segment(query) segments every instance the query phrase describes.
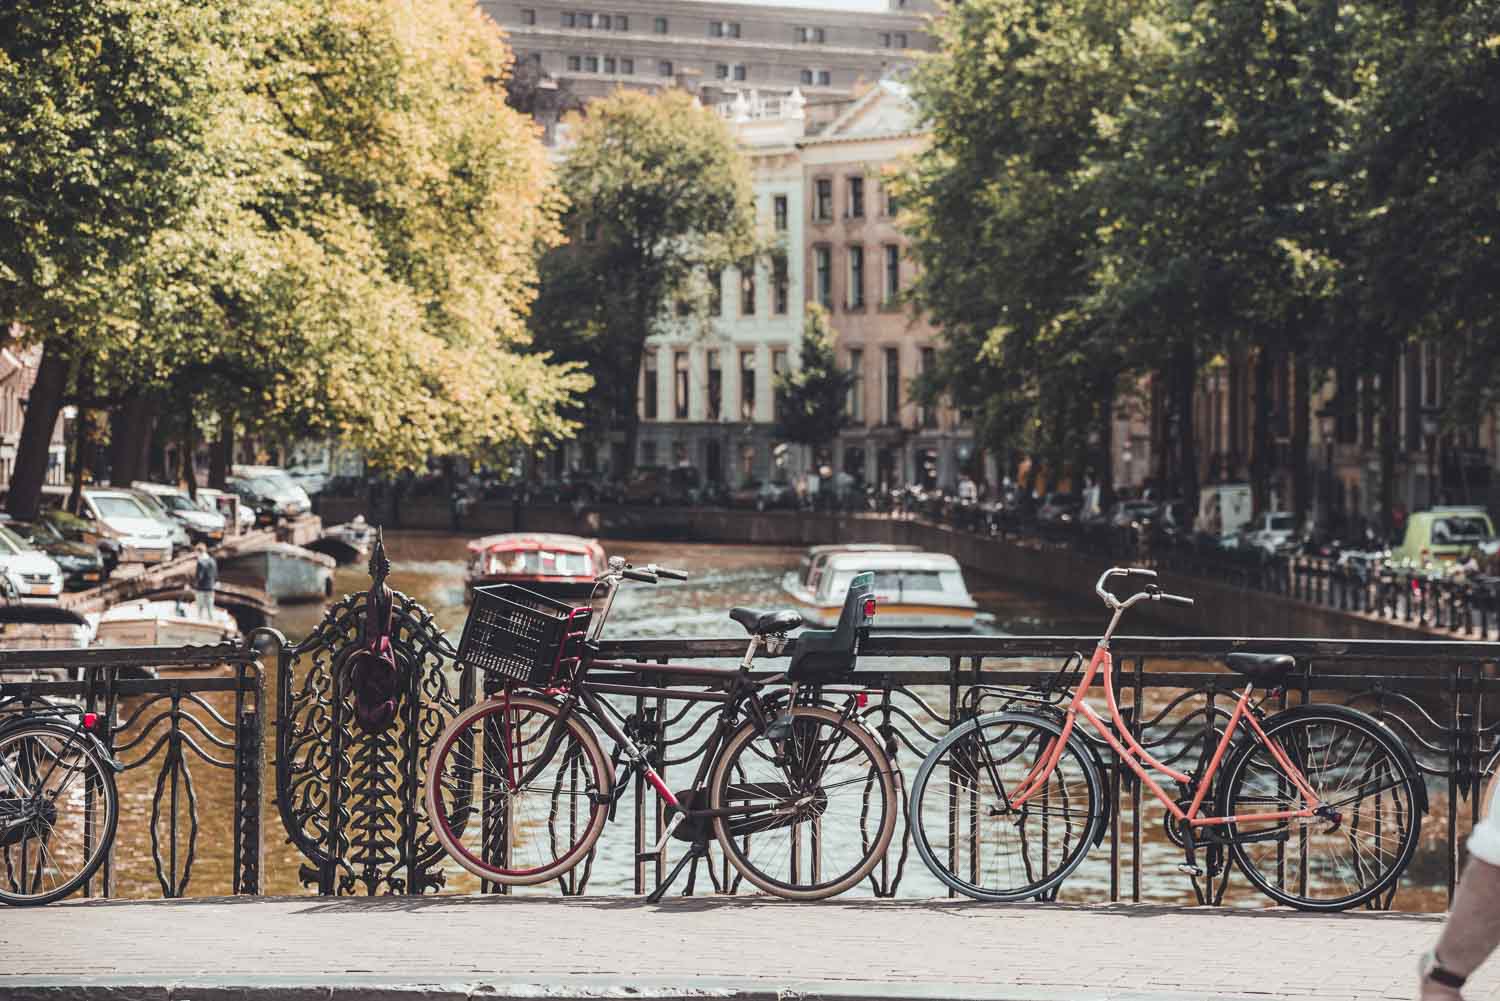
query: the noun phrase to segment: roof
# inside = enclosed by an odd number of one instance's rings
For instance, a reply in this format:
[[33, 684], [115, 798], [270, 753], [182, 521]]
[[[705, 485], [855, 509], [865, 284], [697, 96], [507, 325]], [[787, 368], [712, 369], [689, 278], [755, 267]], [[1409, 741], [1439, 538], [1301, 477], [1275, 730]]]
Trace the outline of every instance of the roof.
[[961, 569], [956, 559], [947, 553], [913, 552], [839, 553], [829, 557], [826, 566], [829, 570], [883, 571], [894, 570], [957, 571]]
[[523, 533], [502, 533], [471, 540], [468, 544], [468, 550], [495, 549], [510, 551], [550, 550], [603, 556], [603, 547], [597, 540], [561, 533]]
[[828, 554], [843, 553], [907, 552], [922, 552], [921, 547], [913, 545], [906, 545], [871, 543], [847, 543], [845, 544], [829, 544], [813, 546], [807, 551], [810, 557]]

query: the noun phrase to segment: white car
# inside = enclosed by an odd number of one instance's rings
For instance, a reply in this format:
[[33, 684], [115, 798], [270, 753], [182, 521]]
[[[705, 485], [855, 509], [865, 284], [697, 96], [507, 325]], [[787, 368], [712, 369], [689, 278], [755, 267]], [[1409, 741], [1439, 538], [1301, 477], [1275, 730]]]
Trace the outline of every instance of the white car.
[[5, 577], [6, 591], [28, 602], [35, 601], [52, 602], [62, 593], [64, 580], [61, 568], [51, 557], [33, 547], [7, 528], [0, 526], [0, 573]]
[[120, 562], [151, 564], [163, 562], [171, 558], [173, 550], [172, 530], [148, 509], [143, 501], [127, 489], [85, 488], [82, 494], [82, 516], [100, 527], [102, 533], [119, 541], [121, 545]]
[[231, 509], [237, 512], [237, 525], [240, 532], [248, 531], [254, 527], [256, 520], [255, 512], [247, 505], [239, 503], [235, 494], [210, 488], [199, 488], [197, 492], [197, 502], [203, 511], [218, 513], [224, 518], [224, 511]]
[[132, 489], [151, 498], [166, 511], [167, 515], [185, 529], [193, 542], [204, 542], [214, 546], [224, 539], [226, 523], [224, 516], [214, 511], [204, 509], [195, 504], [185, 491], [173, 486], [138, 481], [132, 484]]

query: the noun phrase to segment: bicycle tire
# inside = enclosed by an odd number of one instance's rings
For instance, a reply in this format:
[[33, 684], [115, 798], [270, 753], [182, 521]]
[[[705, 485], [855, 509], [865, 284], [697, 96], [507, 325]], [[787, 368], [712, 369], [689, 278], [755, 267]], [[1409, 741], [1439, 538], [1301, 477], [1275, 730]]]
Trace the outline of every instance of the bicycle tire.
[[[1287, 850], [1275, 852], [1276, 873], [1266, 872], [1267, 853], [1259, 846], [1281, 842], [1231, 840], [1231, 851], [1241, 871], [1263, 893], [1282, 904], [1309, 911], [1339, 911], [1362, 905], [1391, 887], [1408, 866], [1419, 839], [1422, 816], [1419, 776], [1412, 772], [1394, 734], [1371, 716], [1347, 706], [1313, 704], [1295, 707], [1270, 717], [1262, 726], [1268, 736], [1282, 746], [1322, 802], [1337, 807], [1350, 821], [1337, 825], [1344, 835], [1321, 829], [1328, 820], [1263, 822], [1249, 830], [1249, 822], [1224, 824], [1228, 838], [1274, 832], [1278, 824], [1299, 829], [1297, 854], [1289, 871]], [[1277, 809], [1293, 809], [1301, 799], [1259, 741], [1245, 742], [1226, 768], [1220, 807], [1221, 816], [1236, 816], [1284, 801]], [[1336, 873], [1350, 892], [1325, 899], [1308, 895], [1313, 886], [1306, 878], [1310, 869], [1323, 874]], [[1372, 787], [1361, 778], [1353, 789], [1346, 784], [1353, 776], [1329, 758], [1346, 747], [1361, 773], [1382, 775]], [[1310, 839], [1329, 847], [1328, 860], [1313, 867], [1303, 861]], [[1349, 842], [1349, 864], [1344, 864], [1333, 849], [1341, 836]], [[1360, 869], [1372, 859], [1382, 868], [1365, 880]], [[1288, 870], [1301, 892], [1286, 889]], [[1325, 782], [1329, 777], [1345, 784], [1329, 790]], [[1274, 794], [1264, 787], [1274, 778], [1279, 787]], [[1260, 782], [1260, 792], [1246, 792], [1251, 782]], [[1299, 744], [1296, 729], [1309, 731]], [[1391, 823], [1398, 827], [1394, 836], [1387, 827]], [[1360, 882], [1350, 885], [1349, 874]], [[1314, 741], [1317, 727], [1323, 734]]]
[[[18, 888], [17, 877], [25, 879], [29, 836], [8, 844], [0, 844], [0, 903], [15, 906], [39, 906], [66, 898], [87, 884], [108, 857], [118, 825], [119, 800], [113, 767], [102, 760], [89, 739], [73, 727], [43, 720], [15, 724], [0, 734], [0, 759], [12, 764], [5, 756], [7, 748], [28, 737], [48, 736], [75, 746], [90, 770], [91, 780], [98, 783], [97, 790], [103, 794], [103, 816], [97, 819], [99, 827], [85, 834], [85, 842], [92, 840], [92, 847], [80, 871], [43, 893], [24, 893]], [[69, 798], [74, 801], [83, 798], [87, 810], [87, 786], [89, 779], [80, 787], [64, 786], [59, 793], [72, 789]], [[48, 836], [60, 828], [56, 812], [46, 824]], [[77, 822], [87, 832], [93, 823], [85, 819]], [[48, 850], [47, 858], [56, 858], [56, 854]]]
[[[780, 775], [795, 794], [796, 818], [788, 823], [722, 816], [714, 817], [714, 832], [725, 855], [744, 878], [762, 891], [791, 900], [825, 899], [852, 888], [870, 873], [889, 848], [899, 810], [892, 763], [869, 729], [836, 711], [818, 706], [796, 706], [791, 709], [791, 766], [784, 765], [788, 745], [765, 747], [764, 732], [749, 719], [724, 744], [710, 779], [710, 808], [718, 810], [757, 796], [788, 797], [778, 783], [758, 776]], [[824, 879], [824, 844], [836, 852], [839, 844], [823, 839], [823, 817], [834, 814], [834, 832], [843, 835], [845, 824], [859, 832], [858, 857], [849, 864], [834, 863], [838, 871]], [[830, 746], [816, 736], [808, 736], [808, 730], [836, 732], [853, 741], [851, 754], [840, 755], [841, 738]], [[784, 877], [767, 870], [779, 856], [786, 860], [788, 871]], [[835, 806], [829, 789], [845, 790]], [[839, 767], [832, 781], [826, 781], [832, 767]]]
[[[965, 722], [945, 736], [922, 761], [911, 787], [908, 809], [914, 845], [929, 870], [949, 888], [977, 900], [997, 902], [1023, 900], [1044, 895], [1060, 885], [1079, 866], [1098, 839], [1106, 819], [1103, 779], [1080, 734], [1073, 733], [1046, 787], [1047, 796], [1058, 795], [1060, 807], [1023, 805], [1019, 820], [1006, 822], [1019, 833], [1009, 837], [1001, 823], [992, 824], [993, 839], [987, 837], [984, 821], [1013, 817], [1005, 790], [996, 799], [1005, 806], [980, 808], [984, 781], [1014, 790], [1030, 771], [1032, 765], [1062, 733], [1062, 723], [1047, 716], [1023, 712], [997, 712]], [[1018, 850], [1025, 881], [1017, 883], [1016, 863], [1006, 862], [1006, 876], [996, 869], [994, 886], [980, 883], [984, 869], [983, 847], [989, 842], [994, 860], [1001, 857], [1002, 841]], [[1045, 839], [1053, 816], [1059, 817], [1064, 840], [1057, 867], [1051, 867], [1046, 841], [1039, 848], [1025, 826], [1035, 814]], [[1082, 813], [1074, 810], [1065, 769], [1081, 772], [1087, 794]], [[930, 802], [925, 794], [940, 766], [948, 768], [949, 786]], [[969, 849], [967, 879], [954, 870], [963, 859], [959, 832], [966, 819]], [[994, 750], [996, 743], [1023, 729], [1014, 751]], [[977, 757], [979, 747], [985, 748], [990, 760], [981, 764]], [[1037, 857], [1046, 871], [1033, 878]], [[953, 862], [939, 861], [939, 850]], [[934, 821], [942, 825], [936, 833], [930, 829]]]
[[[499, 885], [518, 886], [542, 883], [561, 876], [582, 861], [601, 834], [608, 815], [607, 797], [614, 783], [603, 752], [589, 727], [574, 713], [562, 723], [566, 727], [538, 773], [526, 753], [542, 758], [560, 717], [558, 704], [546, 699], [520, 695], [484, 700], [457, 716], [440, 737], [427, 767], [425, 803], [434, 834], [450, 859], [480, 878]], [[512, 762], [526, 781], [526, 803], [517, 811]], [[558, 835], [560, 802], [568, 802], [567, 835], [559, 848]], [[499, 736], [514, 727], [510, 745], [523, 752], [507, 756], [505, 739]], [[480, 822], [477, 829], [469, 824], [476, 811]], [[545, 829], [547, 849], [538, 834]], [[578, 813], [587, 803], [587, 815]], [[475, 810], [476, 799], [485, 803]]]

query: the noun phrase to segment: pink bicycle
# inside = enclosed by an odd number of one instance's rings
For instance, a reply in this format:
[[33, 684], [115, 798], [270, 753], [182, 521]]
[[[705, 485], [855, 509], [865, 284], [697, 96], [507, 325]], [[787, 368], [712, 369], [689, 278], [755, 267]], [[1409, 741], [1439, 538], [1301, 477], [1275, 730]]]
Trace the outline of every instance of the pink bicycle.
[[[1211, 719], [1195, 774], [1184, 773], [1158, 761], [1132, 736], [1117, 704], [1109, 643], [1125, 611], [1143, 600], [1191, 606], [1191, 599], [1162, 592], [1153, 582], [1123, 600], [1105, 586], [1115, 577], [1155, 578], [1153, 570], [1112, 568], [1100, 576], [1095, 590], [1113, 614], [1069, 701], [1064, 690], [977, 688], [971, 697], [997, 696], [1007, 703], [1000, 711], [971, 718], [951, 731], [925, 758], [911, 787], [910, 809], [915, 845], [926, 864], [947, 886], [977, 899], [1003, 901], [1046, 896], [1060, 886], [1104, 835], [1109, 817], [1102, 756], [1076, 725], [1080, 716], [1165, 808], [1167, 835], [1184, 853], [1183, 872], [1203, 876], [1197, 850], [1212, 846], [1209, 875], [1219, 875], [1225, 848], [1254, 886], [1280, 903], [1307, 910], [1335, 911], [1362, 905], [1393, 886], [1412, 858], [1427, 805], [1425, 786], [1409, 750], [1376, 718], [1347, 706], [1308, 703], [1267, 716], [1255, 688], [1276, 692], [1296, 665], [1293, 656], [1231, 652], [1224, 661], [1247, 681], [1220, 735]], [[1085, 701], [1097, 676], [1104, 691], [1108, 721]], [[1176, 784], [1176, 797], [1165, 791], [1152, 773]]]

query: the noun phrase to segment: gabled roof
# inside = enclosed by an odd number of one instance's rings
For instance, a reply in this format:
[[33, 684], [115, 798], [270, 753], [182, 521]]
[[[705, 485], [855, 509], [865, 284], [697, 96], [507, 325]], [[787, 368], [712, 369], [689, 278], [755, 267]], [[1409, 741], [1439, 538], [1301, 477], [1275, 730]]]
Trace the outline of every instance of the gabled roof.
[[899, 81], [883, 79], [853, 101], [816, 135], [803, 140], [802, 145], [909, 134], [921, 130], [918, 111], [907, 86]]

